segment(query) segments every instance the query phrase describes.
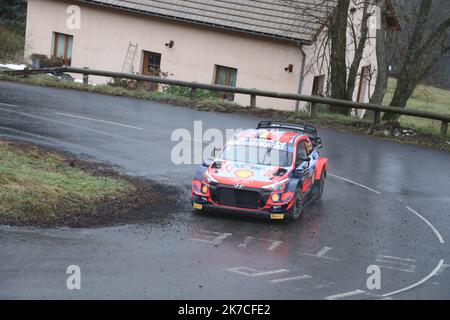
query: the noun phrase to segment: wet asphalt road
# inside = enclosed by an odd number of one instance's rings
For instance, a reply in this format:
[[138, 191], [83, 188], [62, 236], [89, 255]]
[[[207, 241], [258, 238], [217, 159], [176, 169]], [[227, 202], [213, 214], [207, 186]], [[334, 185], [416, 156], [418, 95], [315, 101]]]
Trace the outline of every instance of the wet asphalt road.
[[[172, 148], [171, 135], [176, 128], [185, 128], [193, 132], [194, 120], [202, 120], [203, 129], [253, 128], [260, 119], [241, 115], [210, 113], [133, 99], [0, 82], [0, 137], [23, 139], [73, 153], [82, 157], [104, 161], [118, 166], [127, 174], [146, 177], [169, 183], [183, 190], [179, 195], [182, 204], [161, 224], [150, 223], [93, 229], [46, 229], [0, 226], [0, 298], [45, 298], [80, 299], [93, 298], [188, 299], [450, 299], [450, 157], [448, 153], [327, 129], [318, 129], [324, 143], [322, 155], [330, 158], [329, 175], [322, 200], [309, 206], [301, 219], [293, 223], [280, 223], [216, 215], [193, 215], [189, 208], [189, 187], [196, 165], [176, 166], [169, 160]], [[66, 267], [77, 264], [81, 269], [81, 290], [66, 290]], [[367, 269], [371, 265], [381, 266], [381, 290], [369, 290], [366, 285]]]

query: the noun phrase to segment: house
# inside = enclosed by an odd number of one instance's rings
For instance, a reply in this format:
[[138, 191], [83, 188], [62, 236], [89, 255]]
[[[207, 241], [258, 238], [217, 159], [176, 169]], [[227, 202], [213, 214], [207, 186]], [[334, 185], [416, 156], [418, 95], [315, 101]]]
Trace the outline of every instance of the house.
[[[332, 14], [336, 0], [323, 1], [313, 0], [103, 0], [28, 0], [25, 55], [28, 60], [34, 54], [58, 57], [67, 65], [119, 72], [131, 72], [146, 75], [162, 76], [174, 79], [293, 93], [325, 95], [328, 70], [326, 66], [314, 62], [319, 40], [323, 32], [323, 22]], [[374, 85], [373, 76], [376, 65], [375, 41], [372, 37], [366, 47], [359, 77], [359, 85], [355, 93], [355, 100], [367, 101]], [[258, 107], [292, 110], [300, 105], [293, 101], [258, 97], [257, 102]], [[223, 97], [245, 106], [250, 104], [248, 96], [237, 94]], [[92, 77], [91, 82], [100, 83], [108, 80], [101, 77]], [[390, 15], [390, 24], [395, 26], [396, 20]], [[353, 46], [349, 42], [349, 57]], [[314, 16], [307, 11], [314, 10]]]

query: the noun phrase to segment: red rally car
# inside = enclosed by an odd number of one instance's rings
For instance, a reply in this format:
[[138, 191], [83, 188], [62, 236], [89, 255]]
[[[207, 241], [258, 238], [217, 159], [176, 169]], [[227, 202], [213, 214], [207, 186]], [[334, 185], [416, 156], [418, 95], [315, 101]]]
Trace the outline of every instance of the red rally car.
[[320, 157], [318, 150], [323, 146], [315, 128], [307, 125], [300, 125], [270, 121], [264, 121], [259, 123], [257, 128], [244, 131], [237, 135], [223, 147], [219, 155], [210, 163], [205, 163], [198, 169], [192, 182], [192, 207], [197, 210], [218, 210], [222, 212], [238, 212], [256, 216], [261, 216], [279, 220], [286, 219], [296, 220], [301, 215], [306, 204], [313, 200], [321, 198], [327, 173], [328, 159]]

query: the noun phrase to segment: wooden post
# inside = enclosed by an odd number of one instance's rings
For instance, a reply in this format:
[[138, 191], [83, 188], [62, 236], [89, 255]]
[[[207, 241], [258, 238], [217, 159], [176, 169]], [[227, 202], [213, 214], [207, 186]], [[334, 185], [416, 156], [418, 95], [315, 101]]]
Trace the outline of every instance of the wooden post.
[[136, 89], [138, 90], [142, 90], [142, 86], [143, 82], [141, 80], [137, 80], [136, 83]]
[[374, 114], [373, 122], [373, 126], [378, 125], [381, 121], [381, 112], [379, 111], [375, 111]]
[[448, 131], [448, 122], [442, 121], [441, 124], [441, 136], [445, 138], [447, 137]]
[[316, 116], [317, 109], [316, 111], [316, 103], [314, 102], [313, 101], [310, 105], [309, 115], [312, 119], [313, 118]]
[[255, 94], [251, 94], [250, 97], [250, 107], [252, 108], [256, 108], [256, 96]]
[[[83, 73], [83, 83], [84, 85], [88, 85], [89, 83], [89, 75], [85, 73]], [[90, 68], [86, 67], [85, 67], [82, 69], [86, 69], [86, 70]]]
[[196, 100], [196, 94], [197, 88], [193, 87], [191, 89], [191, 100]]

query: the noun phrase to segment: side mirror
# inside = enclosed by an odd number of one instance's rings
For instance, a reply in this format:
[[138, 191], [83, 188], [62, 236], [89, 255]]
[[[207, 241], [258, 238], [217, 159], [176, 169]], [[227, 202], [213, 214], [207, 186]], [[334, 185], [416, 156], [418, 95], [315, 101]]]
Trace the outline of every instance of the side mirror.
[[208, 167], [214, 162], [214, 158], [207, 158], [203, 160], [202, 165], [204, 167]]

